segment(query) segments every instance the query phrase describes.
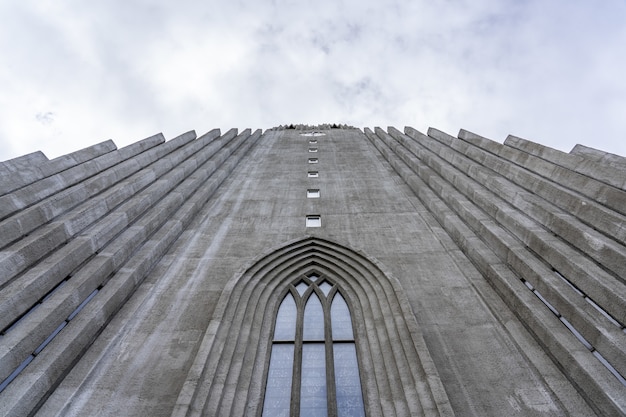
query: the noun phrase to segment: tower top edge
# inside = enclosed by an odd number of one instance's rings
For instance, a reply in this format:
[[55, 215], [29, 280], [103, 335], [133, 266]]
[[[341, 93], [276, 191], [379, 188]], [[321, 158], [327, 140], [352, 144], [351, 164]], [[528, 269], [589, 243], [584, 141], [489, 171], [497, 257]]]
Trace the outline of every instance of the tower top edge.
[[358, 129], [357, 127], [345, 124], [331, 123], [327, 123], [323, 124], [314, 125], [304, 124], [292, 124], [280, 125], [267, 130], [286, 130], [290, 129], [297, 130], [317, 130], [340, 129]]

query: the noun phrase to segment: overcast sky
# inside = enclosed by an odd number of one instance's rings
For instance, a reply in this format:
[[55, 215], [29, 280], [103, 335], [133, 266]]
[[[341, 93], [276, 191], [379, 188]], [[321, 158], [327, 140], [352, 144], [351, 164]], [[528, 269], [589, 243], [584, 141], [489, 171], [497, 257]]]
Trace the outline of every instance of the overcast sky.
[[161, 131], [168, 139], [194, 128], [199, 135], [213, 128], [266, 128], [289, 123], [344, 123], [360, 127], [412, 126], [424, 132], [431, 126], [455, 135], [463, 128], [501, 142], [509, 133], [569, 152], [576, 142], [626, 156], [626, 2], [622, 0], [348, 0], [292, 0], [166, 1], [144, 0], [0, 0], [0, 161], [42, 149], [49, 159], [111, 138], [120, 147]]

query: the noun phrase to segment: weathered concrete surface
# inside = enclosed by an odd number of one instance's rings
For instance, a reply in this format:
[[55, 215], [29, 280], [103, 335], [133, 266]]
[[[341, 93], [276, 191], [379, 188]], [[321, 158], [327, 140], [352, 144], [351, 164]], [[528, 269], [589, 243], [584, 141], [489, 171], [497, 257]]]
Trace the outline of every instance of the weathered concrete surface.
[[[502, 192], [489, 194], [494, 188], [487, 183], [493, 173], [480, 177], [481, 166], [476, 164], [464, 165], [463, 158], [477, 154], [467, 150], [459, 154], [452, 151], [459, 142], [440, 132], [429, 130], [429, 137], [445, 141], [450, 148], [437, 150], [430, 138], [406, 127], [406, 132], [416, 139], [416, 143], [405, 142], [406, 150], [380, 130], [375, 131], [379, 138], [394, 148], [399, 158], [395, 159], [383, 147], [379, 147], [423, 201], [427, 203], [434, 215], [495, 288], [504, 296], [505, 300], [551, 354], [556, 356], [570, 378], [579, 386], [585, 386], [584, 393], [596, 409], [605, 414], [624, 413], [624, 387], [607, 368], [601, 367], [592, 355], [612, 356], [609, 362], [623, 374], [625, 340], [621, 315], [624, 311], [623, 282], [619, 276], [607, 274], [583, 256], [573, 253], [567, 257], [554, 255], [554, 247], [567, 252], [566, 242], [580, 247], [580, 242], [563, 240], [548, 235], [528, 240], [528, 236], [544, 233], [540, 225], [524, 218], [511, 222], [506, 220], [517, 210], [500, 201]], [[606, 296], [609, 292], [590, 294], [594, 290], [589, 283], [596, 271], [618, 296], [613, 302], [608, 302]], [[464, 140], [468, 138], [498, 155], [503, 146], [479, 137], [465, 134]], [[587, 307], [580, 297], [574, 299], [575, 292], [591, 304], [594, 297], [603, 307], [604, 311]], [[468, 182], [467, 177], [480, 178], [480, 183], [486, 190]], [[548, 270], [541, 273], [545, 261], [560, 273]], [[500, 162], [501, 167], [516, 170], [517, 166]], [[518, 240], [508, 233], [521, 229]], [[617, 225], [625, 223], [618, 213], [612, 213], [618, 220]], [[402, 143], [403, 139], [390, 128], [390, 132]], [[612, 245], [612, 239], [604, 237], [600, 240]], [[546, 200], [554, 205], [556, 199], [553, 195]], [[617, 238], [615, 242], [623, 248], [623, 239]], [[520, 243], [535, 249], [528, 252]], [[551, 309], [554, 314], [541, 317]], [[605, 311], [613, 311], [614, 317], [610, 317]], [[533, 293], [525, 292], [523, 283]], [[422, 150], [414, 148], [418, 142]], [[571, 272], [578, 267], [578, 275]], [[452, 162], [449, 166], [442, 159]], [[558, 214], [558, 208], [551, 209]]]
[[[89, 303], [0, 395], [0, 403], [15, 405], [8, 411], [18, 416], [38, 407], [38, 415], [194, 415], [194, 393], [202, 391], [202, 379], [193, 384], [194, 364], [212, 360], [202, 342], [227, 343], [211, 337], [224, 287], [272, 250], [310, 236], [337, 243], [368, 258], [397, 284], [402, 298], [407, 300], [409, 314], [398, 309], [383, 320], [396, 322], [399, 315], [413, 314], [416, 339], [429, 382], [419, 389], [423, 396], [429, 383], [438, 406], [423, 407], [425, 414], [490, 415], [587, 415], [621, 412], [626, 390], [558, 318], [566, 318], [617, 368], [622, 370], [625, 349], [622, 258], [625, 251], [622, 230], [606, 224], [624, 224], [623, 213], [614, 210], [614, 197], [624, 190], [591, 178], [582, 195], [542, 176], [557, 155], [541, 149], [542, 158], [471, 135], [459, 140], [432, 129], [427, 136], [415, 131], [326, 129], [316, 138], [318, 164], [308, 164], [310, 140], [301, 130], [270, 130], [261, 136], [231, 131], [222, 136], [164, 142], [118, 161], [137, 161], [137, 168], [108, 181], [92, 199], [108, 196], [108, 211], [80, 226], [80, 206], [65, 204], [67, 212], [44, 218], [32, 233], [44, 235], [44, 222], [54, 219], [67, 226], [59, 240], [29, 261], [18, 256], [30, 240], [7, 240], [7, 286], [0, 288], [0, 308], [11, 311], [15, 299], [23, 299], [23, 312], [47, 292], [37, 293], [37, 283], [57, 283], [70, 274], [71, 278], [54, 296], [0, 339], [0, 352], [15, 366], [57, 326], [50, 318], [63, 318], [102, 282], [106, 283]], [[384, 408], [368, 410], [374, 416], [410, 389], [400, 383], [387, 391], [369, 392]], [[259, 390], [225, 386], [223, 402], [243, 397], [255, 408], [261, 400]], [[305, 215], [321, 214], [322, 228], [305, 228]], [[593, 300], [619, 319], [615, 325], [586, 300]], [[553, 169], [572, 171], [572, 181], [580, 181], [581, 170], [564, 163]], [[594, 211], [565, 208], [584, 197]], [[242, 372], [250, 374], [266, 360], [261, 353]], [[528, 285], [550, 300], [561, 316], [554, 315]], [[307, 188], [320, 188], [321, 198], [306, 199]], [[597, 202], [604, 187], [612, 187], [607, 201]], [[400, 414], [420, 408], [415, 405], [394, 409]], [[306, 176], [311, 168], [319, 171], [318, 179]], [[552, 267], [568, 277], [568, 283], [555, 275]], [[375, 363], [363, 370], [361, 375], [371, 375]], [[522, 168], [535, 157], [534, 170]], [[13, 227], [10, 216], [0, 226]], [[76, 246], [77, 239], [85, 239], [85, 246]], [[122, 191], [140, 183], [130, 194]], [[425, 397], [412, 396], [424, 406]]]

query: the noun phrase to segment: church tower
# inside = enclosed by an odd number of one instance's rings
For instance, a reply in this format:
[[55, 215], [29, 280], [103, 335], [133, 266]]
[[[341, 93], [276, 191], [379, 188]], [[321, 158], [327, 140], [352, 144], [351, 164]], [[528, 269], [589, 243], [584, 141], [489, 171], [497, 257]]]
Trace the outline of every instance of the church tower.
[[264, 131], [213, 130], [199, 137], [192, 131], [166, 141], [161, 133], [118, 150], [111, 140], [49, 161], [40, 151], [0, 164], [0, 415], [15, 416], [428, 416], [625, 416], [626, 410], [626, 158], [578, 145], [568, 154], [510, 135], [503, 145], [461, 129], [457, 138], [432, 128], [425, 134], [411, 128], [359, 129], [343, 125], [286, 125]]

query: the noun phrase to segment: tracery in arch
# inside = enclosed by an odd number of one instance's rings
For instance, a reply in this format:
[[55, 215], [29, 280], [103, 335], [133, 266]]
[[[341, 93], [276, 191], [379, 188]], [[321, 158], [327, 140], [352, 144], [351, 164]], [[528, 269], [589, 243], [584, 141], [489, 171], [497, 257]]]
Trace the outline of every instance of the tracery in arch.
[[277, 311], [264, 401], [263, 416], [286, 416], [293, 415], [318, 417], [330, 415], [359, 417], [365, 415], [352, 321], [349, 307], [336, 284], [317, 273], [311, 273], [291, 283]]
[[298, 302], [289, 285], [298, 284], [293, 278], [315, 272], [329, 279], [329, 283], [338, 286], [351, 312], [365, 411], [368, 417], [391, 415], [453, 415], [450, 404], [401, 285], [390, 275], [383, 272], [379, 264], [360, 253], [334, 242], [314, 237], [308, 237], [282, 245], [261, 257], [242, 272], [232, 277], [224, 289], [177, 401], [175, 416], [200, 415], [262, 416], [266, 377], [272, 349], [275, 318], [285, 295], [290, 292], [296, 304]]

